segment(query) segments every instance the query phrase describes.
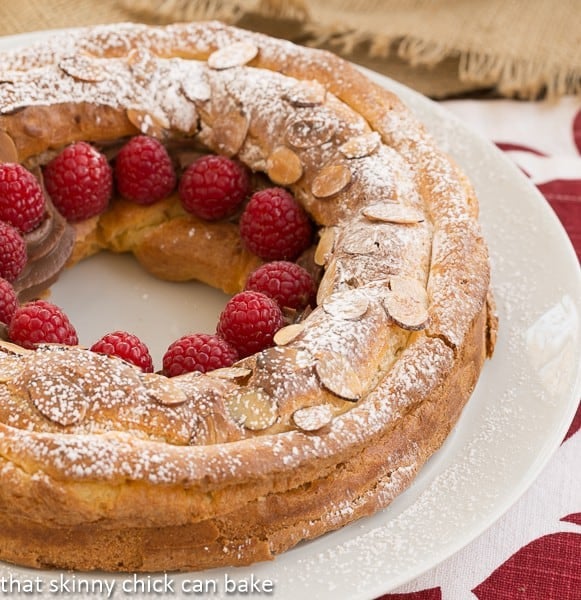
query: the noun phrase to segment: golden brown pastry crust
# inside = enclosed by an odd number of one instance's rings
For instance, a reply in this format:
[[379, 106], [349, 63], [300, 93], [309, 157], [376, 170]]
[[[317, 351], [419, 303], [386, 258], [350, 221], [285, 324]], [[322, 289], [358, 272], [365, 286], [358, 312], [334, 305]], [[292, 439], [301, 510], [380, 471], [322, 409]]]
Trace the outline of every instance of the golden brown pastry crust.
[[[28, 566], [139, 571], [197, 569], [269, 559], [302, 540], [312, 538], [382, 508], [407, 487], [422, 464], [444, 441], [476, 384], [496, 327], [490, 304], [488, 254], [477, 220], [477, 202], [469, 183], [398, 98], [337, 57], [215, 23], [192, 23], [159, 28], [130, 25], [85, 29], [59, 42], [5, 56], [0, 88], [0, 129], [10, 153], [29, 167], [43, 162], [62, 146], [78, 139], [104, 144], [142, 131], [170, 142], [185, 140], [237, 158], [292, 190], [320, 228], [316, 260], [326, 270], [319, 287], [317, 308], [295, 329], [283, 331], [276, 346], [239, 362], [234, 369], [172, 378], [142, 374], [124, 363], [77, 348], [46, 347], [31, 353], [5, 344], [0, 347], [0, 558]], [[230, 292], [239, 289], [255, 259], [245, 256], [230, 265], [225, 281], [217, 281], [202, 259], [219, 240], [200, 251], [191, 230], [209, 232], [209, 226], [181, 213], [171, 201], [137, 213], [122, 204], [78, 229], [76, 260], [100, 248], [134, 252], [151, 271], [176, 267], [172, 279], [199, 277]], [[183, 274], [185, 239], [191, 239], [193, 269]], [[240, 253], [235, 235], [226, 255]], [[226, 235], [226, 224], [220, 224], [216, 239]], [[178, 240], [168, 252], [166, 241]]]

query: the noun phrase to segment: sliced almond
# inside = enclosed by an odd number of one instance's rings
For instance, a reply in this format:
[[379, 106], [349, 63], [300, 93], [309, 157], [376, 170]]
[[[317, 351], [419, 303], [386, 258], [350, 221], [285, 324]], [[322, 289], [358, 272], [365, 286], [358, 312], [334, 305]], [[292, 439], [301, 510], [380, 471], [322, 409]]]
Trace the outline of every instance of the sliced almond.
[[392, 203], [378, 203], [366, 207], [362, 210], [362, 214], [368, 219], [372, 221], [387, 222], [397, 224], [416, 224], [424, 221], [425, 217], [422, 211], [412, 207], [408, 207]]
[[188, 77], [181, 82], [181, 89], [186, 98], [195, 103], [208, 101], [211, 97], [211, 89], [209, 84], [204, 80], [193, 77]]
[[351, 181], [352, 177], [351, 171], [346, 165], [340, 164], [330, 165], [323, 168], [318, 174], [313, 181], [311, 189], [314, 196], [318, 198], [328, 198], [340, 192], [346, 188]]
[[249, 120], [244, 114], [237, 110], [233, 110], [220, 117], [214, 122], [212, 138], [216, 150], [220, 153], [230, 157], [238, 153], [242, 147], [247, 135], [249, 127]]
[[286, 100], [292, 105], [299, 108], [319, 106], [324, 103], [326, 96], [326, 90], [324, 86], [314, 79], [310, 81], [300, 81], [285, 93], [283, 97]]
[[167, 406], [173, 406], [183, 404], [188, 399], [186, 394], [175, 382], [168, 378], [161, 375], [153, 374], [144, 374], [143, 379], [147, 392], [148, 396], [160, 404]]
[[279, 146], [269, 155], [266, 165], [266, 170], [269, 177], [274, 183], [281, 185], [289, 185], [294, 183], [300, 179], [303, 173], [303, 165], [298, 155], [292, 150], [285, 146]]
[[392, 292], [402, 295], [406, 295], [415, 296], [427, 305], [428, 299], [426, 288], [424, 284], [418, 280], [409, 277], [393, 276], [389, 280], [389, 287]]
[[333, 413], [329, 405], [316, 405], [313, 406], [302, 408], [295, 411], [292, 416], [293, 421], [298, 428], [306, 432], [312, 432], [320, 430], [331, 422], [333, 418]]
[[242, 430], [239, 425], [234, 423], [229, 419], [221, 402], [211, 405], [208, 412], [202, 412], [202, 414], [194, 414], [191, 422], [192, 432], [190, 438], [190, 445], [208, 445], [224, 443], [242, 438]]
[[129, 108], [126, 112], [128, 118], [131, 123], [144, 134], [160, 139], [163, 139], [166, 135], [167, 130], [170, 128], [170, 124], [166, 117], [158, 114], [155, 115], [148, 111], [138, 108]]
[[19, 155], [16, 146], [12, 137], [5, 132], [0, 130], [0, 163], [13, 163], [18, 162]]
[[62, 58], [58, 64], [59, 68], [68, 75], [78, 80], [88, 82], [99, 82], [105, 80], [107, 76], [106, 70], [102, 63], [97, 62], [96, 60], [85, 55], [77, 55]]
[[372, 132], [351, 138], [340, 146], [339, 150], [346, 158], [350, 159], [363, 158], [372, 154], [378, 149], [381, 139], [380, 135], [376, 132]]
[[357, 401], [361, 396], [363, 388], [360, 378], [354, 370], [349, 361], [344, 357], [336, 353], [328, 352], [318, 354], [315, 366], [315, 370], [323, 386], [332, 393], [344, 399], [351, 401]]
[[355, 320], [361, 318], [367, 311], [369, 307], [369, 299], [362, 293], [356, 290], [345, 290], [336, 292], [326, 299], [322, 305], [325, 312], [334, 318], [345, 320]]
[[276, 403], [272, 397], [263, 390], [259, 388], [253, 389], [239, 390], [225, 398], [225, 404], [228, 411], [233, 420], [243, 426], [247, 429], [255, 431], [266, 429], [275, 423], [278, 416], [278, 409]]
[[61, 368], [56, 368], [48, 372], [43, 372], [27, 378], [26, 385], [26, 390], [33, 404], [43, 416], [52, 421], [63, 426], [68, 426], [80, 423], [84, 418], [89, 407], [89, 403], [83, 390], [73, 379], [73, 374]]
[[222, 70], [246, 65], [254, 59], [257, 55], [259, 50], [257, 46], [249, 42], [241, 41], [221, 48], [212, 53], [208, 58], [208, 64], [211, 69]]
[[[278, 371], [280, 366], [284, 364], [293, 366], [298, 369], [307, 368], [312, 365], [312, 356], [306, 349], [288, 345], [286, 346], [275, 346], [262, 353], [256, 354], [256, 363], [257, 371], [268, 371], [272, 372], [273, 365]], [[269, 385], [276, 387], [276, 383], [270, 381], [264, 383], [263, 389], [266, 389]], [[256, 373], [259, 378], [264, 373]]]
[[411, 330], [419, 330], [424, 328], [427, 324], [429, 316], [428, 309], [428, 296], [425, 287], [418, 281], [410, 278], [394, 277], [390, 279], [390, 291], [384, 300], [384, 306], [391, 319], [398, 325], [404, 329]]
[[154, 64], [155, 66], [155, 57], [148, 49], [141, 47], [136, 48], [132, 48], [129, 52], [127, 56], [127, 61], [131, 68], [138, 66], [149, 64], [151, 72], [155, 71]]
[[10, 354], [20, 355], [22, 356], [34, 353], [34, 350], [26, 349], [18, 345], [4, 340], [0, 340], [0, 350], [4, 350]]
[[277, 331], [274, 336], [274, 341], [277, 346], [284, 346], [288, 344], [294, 340], [304, 331], [305, 327], [303, 323], [295, 323], [282, 328]]
[[138, 81], [143, 84], [151, 80], [151, 76], [157, 71], [157, 62], [155, 56], [147, 50], [143, 48], [133, 48], [128, 55], [128, 63], [133, 74]]
[[335, 133], [335, 127], [330, 120], [316, 116], [308, 118], [294, 120], [289, 126], [286, 133], [286, 138], [289, 144], [296, 148], [303, 149], [319, 146], [332, 139]]
[[334, 227], [327, 227], [322, 229], [319, 234], [320, 238], [314, 254], [314, 261], [317, 265], [322, 266], [326, 265], [334, 249], [336, 232]]
[[317, 294], [317, 305], [322, 304], [324, 300], [332, 294], [335, 288], [338, 268], [336, 260], [332, 260], [328, 265], [318, 287]]
[[206, 375], [213, 378], [229, 380], [235, 381], [247, 378], [252, 373], [251, 369], [243, 367], [225, 367], [223, 368], [215, 369], [206, 373]]
[[365, 236], [363, 231], [359, 231], [360, 235], [349, 235], [344, 241], [341, 247], [342, 250], [348, 254], [355, 255], [370, 255], [376, 253], [380, 247], [377, 237], [376, 232], [369, 230]]

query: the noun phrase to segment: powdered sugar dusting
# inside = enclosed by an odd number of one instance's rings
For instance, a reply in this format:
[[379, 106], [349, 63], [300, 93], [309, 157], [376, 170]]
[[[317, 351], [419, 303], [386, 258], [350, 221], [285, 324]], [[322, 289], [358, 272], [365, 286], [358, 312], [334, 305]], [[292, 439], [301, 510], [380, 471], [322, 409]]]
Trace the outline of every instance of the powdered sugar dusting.
[[[0, 426], [0, 451], [25, 470], [84, 485], [99, 482], [176, 486], [202, 494], [249, 481], [256, 483], [256, 495], [268, 491], [268, 476], [280, 487], [288, 476], [299, 486], [315, 465], [329, 465], [337, 457], [357, 456], [373, 439], [381, 439], [406, 416], [425, 406], [439, 379], [448, 375], [475, 314], [479, 314], [488, 282], [467, 279], [465, 295], [454, 293], [461, 275], [447, 275], [451, 267], [460, 273], [484, 265], [483, 253], [474, 251], [474, 262], [463, 266], [457, 240], [473, 242], [475, 251], [483, 247], [466, 202], [467, 190], [453, 167], [406, 114], [395, 110], [384, 123], [361, 111], [356, 97], [350, 102], [342, 100], [342, 89], [351, 90], [347, 72], [333, 73], [333, 62], [309, 63], [309, 53], [298, 52], [290, 45], [212, 24], [192, 35], [187, 26], [162, 29], [119, 27], [108, 37], [106, 27], [83, 35], [52, 51], [60, 58], [81, 48], [87, 54], [82, 64], [64, 71], [41, 53], [34, 70], [0, 84], [0, 113], [7, 115], [21, 107], [81, 101], [126, 110], [130, 120], [145, 132], [194, 135], [211, 149], [231, 152], [256, 170], [264, 170], [269, 155], [277, 146], [290, 146], [304, 167], [305, 177], [292, 187], [318, 223], [337, 227], [334, 252], [327, 270], [323, 299], [334, 309], [317, 308], [305, 319], [305, 330], [284, 347], [272, 348], [241, 363], [252, 372], [246, 381], [234, 381], [218, 394], [206, 375], [178, 384], [186, 399], [177, 405], [156, 402], [144, 379], [129, 366], [79, 349], [45, 349], [33, 358], [10, 359], [17, 390], [6, 399], [17, 416]], [[382, 507], [407, 485], [423, 457], [421, 445], [407, 439], [388, 458], [393, 467], [368, 493], [330, 506], [325, 527], [337, 527], [373, 502]], [[427, 287], [432, 301], [430, 331], [413, 335], [392, 323], [383, 305], [391, 276], [407, 277]], [[249, 39], [256, 41], [258, 60], [273, 61], [275, 69], [252, 68], [235, 61], [209, 68], [203, 60], [215, 51]], [[327, 87], [323, 102], [292, 103], [297, 80], [277, 72], [279, 65], [300, 76], [314, 66]], [[400, 204], [426, 216], [413, 223], [375, 223], [366, 218], [363, 209], [382, 201]], [[312, 435], [297, 430], [290, 418], [297, 409], [312, 403], [330, 407], [334, 417], [323, 430]], [[28, 396], [27, 385], [37, 374], [37, 358], [54, 371], [62, 356], [64, 369], [73, 367], [74, 379], [65, 390], [50, 374], [40, 377]], [[346, 154], [339, 149], [353, 138], [359, 139], [380, 128], [384, 142], [365, 156]], [[227, 443], [190, 446], [200, 422], [207, 428], [232, 432]], [[322, 168], [345, 175], [344, 184], [328, 193], [314, 194], [313, 185]], [[154, 54], [127, 61], [128, 48], [138, 40]], [[186, 42], [193, 60], [171, 58], [176, 46]], [[341, 297], [359, 298], [359, 309], [341, 305]], [[469, 310], [465, 320], [458, 318], [458, 302]], [[225, 127], [224, 117], [234, 122], [245, 127]], [[14, 57], [8, 68], [15, 70], [19, 61]], [[441, 270], [434, 277], [429, 270], [435, 265]], [[102, 59], [104, 51], [117, 57]]]

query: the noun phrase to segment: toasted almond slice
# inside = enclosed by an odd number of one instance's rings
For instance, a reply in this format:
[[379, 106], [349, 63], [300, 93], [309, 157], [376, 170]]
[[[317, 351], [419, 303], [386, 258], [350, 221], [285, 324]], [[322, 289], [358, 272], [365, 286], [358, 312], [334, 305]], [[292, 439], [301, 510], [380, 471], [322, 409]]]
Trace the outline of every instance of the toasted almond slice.
[[233, 110], [220, 117], [214, 122], [213, 129], [213, 141], [217, 151], [230, 157], [238, 153], [246, 139], [249, 127], [249, 120], [246, 115], [237, 110]]
[[334, 318], [345, 320], [355, 320], [361, 318], [367, 311], [369, 307], [369, 299], [361, 292], [357, 290], [343, 290], [334, 293], [325, 300], [322, 305], [325, 312]]
[[13, 343], [4, 340], [0, 340], [0, 350], [3, 350], [11, 354], [22, 355], [22, 356], [34, 353], [34, 350], [27, 349], [23, 347]]
[[333, 418], [333, 413], [329, 405], [317, 405], [298, 409], [293, 413], [292, 418], [296, 426], [303, 431], [308, 432], [314, 432], [321, 429], [330, 423]]
[[190, 438], [190, 445], [210, 445], [223, 443], [240, 439], [242, 431], [241, 427], [230, 419], [221, 401], [212, 399], [206, 410], [202, 409], [201, 413], [195, 413], [192, 418], [191, 424], [192, 432]]
[[372, 154], [376, 151], [380, 144], [381, 140], [379, 133], [375, 132], [371, 132], [363, 135], [353, 137], [344, 143], [339, 147], [339, 151], [348, 159], [363, 158]]
[[208, 101], [211, 97], [211, 90], [210, 86], [206, 81], [192, 77], [184, 79], [181, 83], [181, 88], [183, 93], [187, 99], [195, 103]]
[[129, 108], [126, 112], [129, 121], [144, 134], [161, 139], [165, 137], [167, 131], [170, 127], [170, 123], [165, 117], [158, 114], [155, 115], [148, 111], [138, 108]]
[[99, 82], [104, 80], [107, 76], [106, 70], [102, 64], [91, 58], [85, 55], [76, 55], [62, 58], [58, 64], [59, 68], [68, 75], [78, 80], [88, 82]]
[[317, 305], [322, 304], [325, 299], [333, 293], [336, 283], [337, 271], [338, 269], [336, 260], [331, 260], [327, 267], [318, 287], [317, 294]]
[[225, 404], [229, 413], [233, 420], [242, 425], [247, 429], [255, 431], [262, 430], [267, 428], [274, 424], [278, 416], [278, 409], [275, 401], [266, 391], [260, 388], [253, 389], [238, 390], [225, 398]]
[[330, 165], [323, 168], [314, 179], [312, 185], [312, 192], [315, 197], [320, 198], [325, 198], [330, 197], [344, 190], [351, 181], [352, 177], [351, 171], [346, 165], [340, 164]]
[[149, 50], [145, 48], [140, 47], [138, 48], [132, 48], [129, 52], [127, 56], [127, 61], [131, 68], [138, 66], [143, 65], [150, 65], [152, 72], [154, 69], [155, 61], [155, 57]]
[[309, 81], [300, 81], [285, 93], [283, 97], [286, 100], [292, 105], [299, 108], [319, 106], [324, 103], [326, 96], [326, 89], [322, 84], [315, 80]]
[[157, 69], [157, 64], [155, 56], [149, 51], [143, 48], [133, 48], [128, 55], [128, 63], [133, 74], [140, 83], [144, 83], [148, 82]]
[[[312, 356], [307, 350], [301, 347], [291, 346], [274, 346], [270, 352], [260, 353], [256, 355], [256, 365], [257, 371], [267, 370], [271, 370], [274, 365], [277, 369], [281, 364], [293, 365], [298, 369], [307, 368], [312, 366]], [[265, 383], [265, 390], [269, 385], [273, 385], [273, 381]], [[258, 373], [259, 378], [262, 373]]]
[[427, 324], [429, 316], [428, 309], [428, 296], [425, 287], [418, 281], [410, 278], [396, 277], [390, 278], [390, 291], [384, 300], [384, 306], [388, 314], [393, 320], [398, 325], [404, 329], [413, 330], [419, 330], [424, 328]]
[[244, 367], [226, 367], [222, 368], [215, 369], [206, 373], [207, 376], [214, 378], [229, 380], [238, 380], [243, 379], [247, 377], [252, 373], [251, 369]]
[[5, 132], [0, 130], [0, 163], [18, 162], [18, 158], [19, 158], [17, 149], [12, 137]]
[[332, 393], [344, 399], [351, 401], [357, 401], [361, 396], [363, 389], [361, 381], [359, 377], [347, 359], [341, 355], [330, 352], [325, 352], [318, 355], [315, 365], [315, 370], [323, 386]]
[[344, 252], [353, 255], [370, 255], [375, 253], [379, 250], [380, 246], [377, 240], [376, 231], [370, 232], [366, 235], [351, 235], [347, 237], [341, 247]]
[[377, 221], [398, 224], [415, 224], [425, 221], [425, 216], [421, 211], [412, 207], [408, 207], [393, 203], [378, 203], [366, 207], [362, 210], [362, 214], [368, 219], [372, 221]]
[[183, 390], [171, 379], [161, 375], [146, 373], [142, 376], [147, 392], [148, 396], [160, 404], [167, 406], [173, 406], [181, 404], [187, 401], [187, 396]]
[[408, 277], [396, 276], [391, 276], [389, 279], [389, 287], [392, 292], [402, 295], [414, 296], [427, 306], [428, 302], [427, 292], [425, 286], [419, 280]]
[[303, 173], [303, 165], [298, 155], [292, 150], [285, 146], [278, 146], [268, 157], [266, 166], [267, 174], [272, 181], [280, 185], [289, 185], [299, 180]]
[[257, 46], [249, 42], [242, 41], [230, 44], [219, 49], [212, 53], [208, 58], [208, 66], [213, 69], [222, 70], [246, 65], [254, 59], [257, 55], [259, 50]]
[[89, 403], [83, 390], [73, 379], [72, 374], [61, 368], [55, 368], [49, 373], [40, 373], [29, 378], [26, 383], [26, 390], [32, 402], [42, 415], [53, 422], [65, 426], [73, 425], [82, 422], [89, 407]]
[[289, 325], [278, 330], [275, 334], [273, 339], [276, 345], [280, 346], [284, 346], [288, 344], [298, 337], [304, 330], [305, 328], [304, 324], [299, 323]]
[[314, 262], [318, 265], [322, 266], [326, 265], [334, 249], [336, 231], [334, 227], [326, 227], [320, 231], [319, 235], [320, 237], [319, 242], [316, 248], [314, 258]]
[[286, 136], [288, 143], [296, 148], [303, 149], [319, 146], [328, 141], [334, 136], [335, 128], [331, 121], [319, 116], [297, 119], [292, 122], [287, 129]]

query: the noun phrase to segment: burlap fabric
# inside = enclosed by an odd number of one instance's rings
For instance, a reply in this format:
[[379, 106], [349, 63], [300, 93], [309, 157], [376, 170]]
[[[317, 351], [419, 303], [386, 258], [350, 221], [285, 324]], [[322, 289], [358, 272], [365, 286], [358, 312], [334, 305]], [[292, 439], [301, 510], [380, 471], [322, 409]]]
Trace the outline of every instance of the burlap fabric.
[[356, 62], [388, 75], [434, 98], [441, 98], [464, 94], [490, 93], [529, 99], [581, 93], [581, 2], [577, 0], [402, 0], [0, 0], [0, 34], [5, 35], [36, 30], [129, 20], [150, 23], [166, 23], [171, 21], [215, 18], [303, 43], [329, 48], [346, 56]]

